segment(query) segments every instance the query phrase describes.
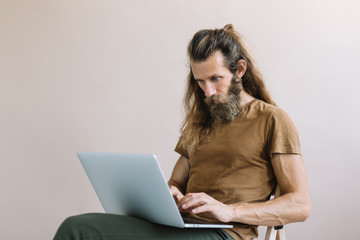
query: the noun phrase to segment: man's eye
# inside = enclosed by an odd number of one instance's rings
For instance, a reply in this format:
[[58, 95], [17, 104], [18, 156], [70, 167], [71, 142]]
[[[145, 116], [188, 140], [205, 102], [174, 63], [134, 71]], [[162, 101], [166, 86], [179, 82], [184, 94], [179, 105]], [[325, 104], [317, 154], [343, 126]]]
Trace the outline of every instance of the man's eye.
[[221, 80], [220, 79], [220, 77], [213, 77], [210, 79], [214, 82]]

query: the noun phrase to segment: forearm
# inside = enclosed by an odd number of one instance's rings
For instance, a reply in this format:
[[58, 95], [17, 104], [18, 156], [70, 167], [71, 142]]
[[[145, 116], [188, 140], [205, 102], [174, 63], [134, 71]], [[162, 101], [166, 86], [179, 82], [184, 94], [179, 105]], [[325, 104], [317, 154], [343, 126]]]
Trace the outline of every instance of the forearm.
[[310, 201], [307, 196], [302, 196], [298, 193], [287, 193], [278, 198], [264, 202], [258, 203], [247, 203], [233, 204], [229, 206], [232, 210], [231, 211], [232, 216], [230, 218], [232, 222], [240, 222], [255, 225], [260, 225], [271, 226], [282, 225], [293, 222], [301, 222], [306, 220], [310, 214], [311, 210], [311, 206]]
[[174, 167], [172, 174], [168, 182], [169, 188], [170, 186], [174, 186], [177, 188], [184, 194], [186, 191], [186, 187], [189, 175], [189, 165], [188, 161], [185, 157], [181, 156], [178, 160]]

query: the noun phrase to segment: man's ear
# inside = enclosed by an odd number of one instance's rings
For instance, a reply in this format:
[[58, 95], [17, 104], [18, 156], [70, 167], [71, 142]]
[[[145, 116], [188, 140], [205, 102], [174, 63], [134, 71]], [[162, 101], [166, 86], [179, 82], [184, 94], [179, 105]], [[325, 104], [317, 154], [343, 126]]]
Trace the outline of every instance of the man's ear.
[[237, 62], [237, 77], [240, 78], [244, 75], [247, 69], [247, 64], [245, 60], [241, 59]]

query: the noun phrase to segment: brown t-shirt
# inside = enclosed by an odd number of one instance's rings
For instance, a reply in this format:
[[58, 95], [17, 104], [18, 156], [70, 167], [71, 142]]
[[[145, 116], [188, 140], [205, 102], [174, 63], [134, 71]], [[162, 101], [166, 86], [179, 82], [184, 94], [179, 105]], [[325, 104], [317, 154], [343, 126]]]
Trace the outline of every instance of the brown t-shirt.
[[[282, 153], [301, 154], [300, 145], [297, 131], [293, 123], [287, 114], [279, 108], [256, 99], [246, 105], [241, 115], [230, 123], [220, 127], [214, 127], [209, 137], [209, 141], [199, 149], [190, 152], [185, 148], [181, 148], [178, 144], [174, 150], [189, 160], [190, 169], [188, 182], [186, 192], [204, 192], [221, 202], [228, 204], [243, 202], [255, 202], [267, 200], [274, 189], [276, 185], [276, 180], [271, 163], [271, 156], [275, 153]], [[239, 223], [234, 223], [234, 229], [223, 229], [235, 239], [251, 239], [257, 237], [257, 226], [253, 226]]]

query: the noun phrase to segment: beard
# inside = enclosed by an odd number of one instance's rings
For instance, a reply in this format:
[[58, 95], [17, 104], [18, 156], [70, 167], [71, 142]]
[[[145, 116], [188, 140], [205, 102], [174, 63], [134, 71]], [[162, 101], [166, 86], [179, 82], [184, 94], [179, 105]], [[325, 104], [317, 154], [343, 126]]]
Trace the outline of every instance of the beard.
[[208, 97], [204, 100], [208, 107], [208, 111], [212, 119], [216, 123], [221, 123], [219, 124], [227, 123], [231, 122], [241, 114], [242, 110], [239, 103], [240, 101], [240, 94], [241, 88], [239, 82], [237, 82], [235, 76], [232, 79], [232, 83], [228, 91], [227, 95], [215, 95]]

